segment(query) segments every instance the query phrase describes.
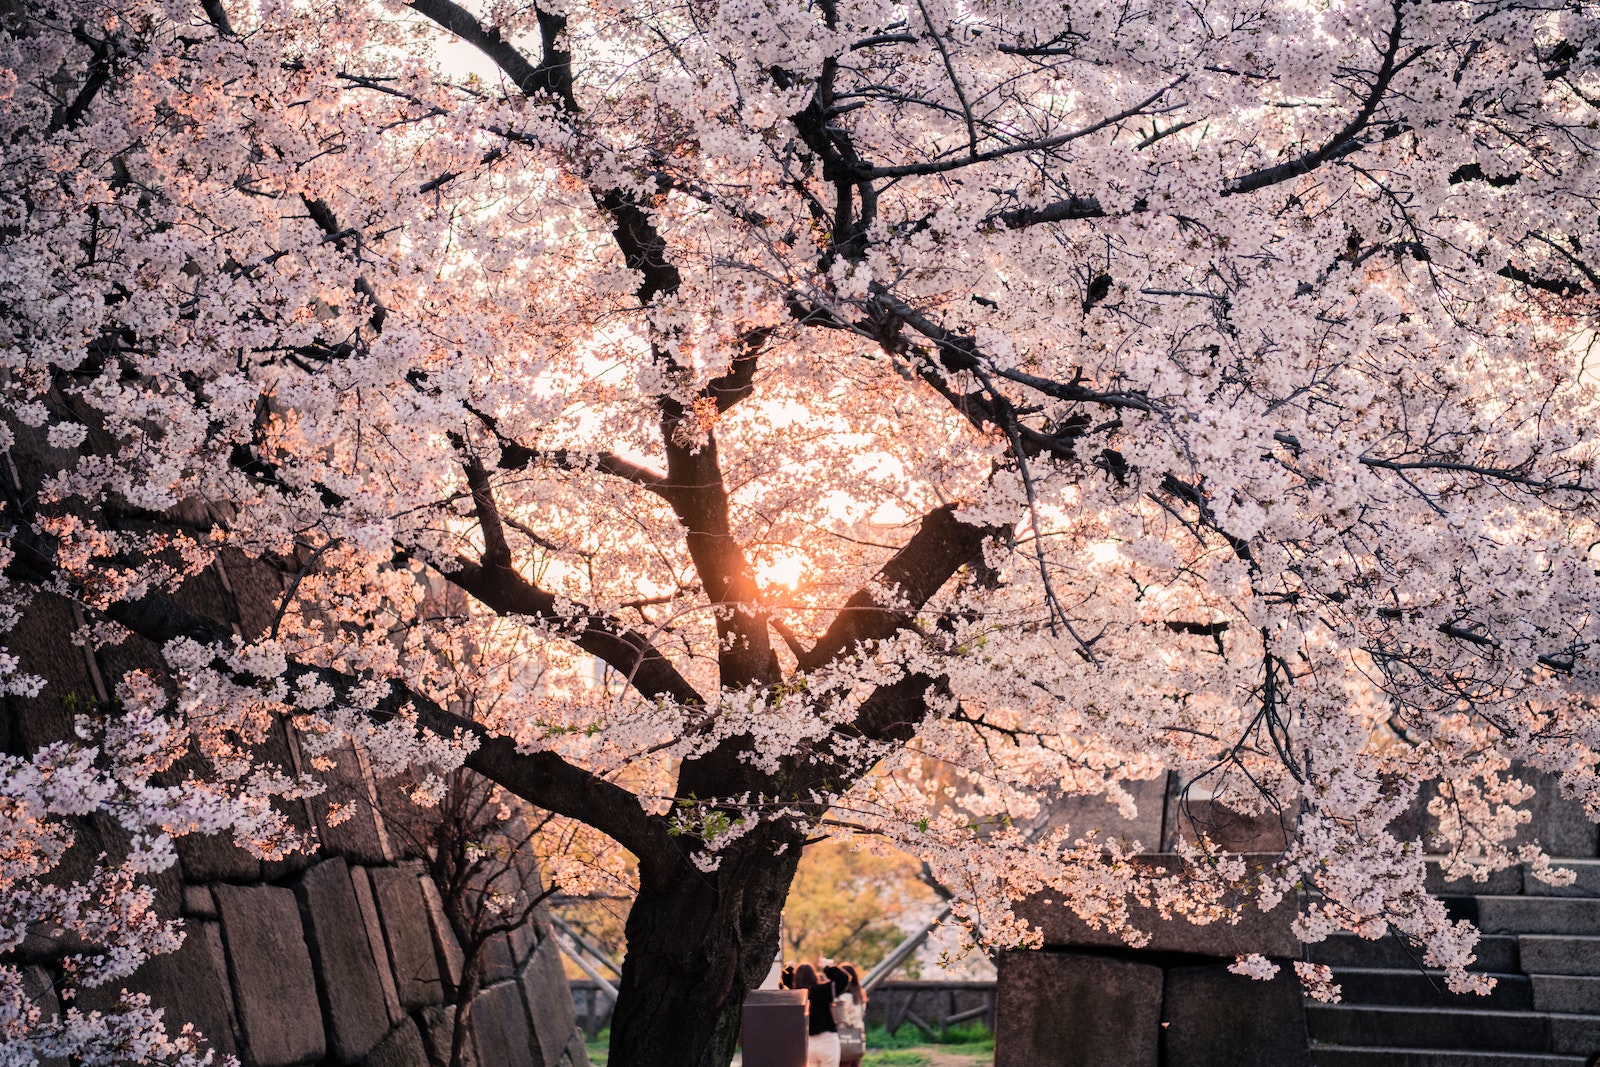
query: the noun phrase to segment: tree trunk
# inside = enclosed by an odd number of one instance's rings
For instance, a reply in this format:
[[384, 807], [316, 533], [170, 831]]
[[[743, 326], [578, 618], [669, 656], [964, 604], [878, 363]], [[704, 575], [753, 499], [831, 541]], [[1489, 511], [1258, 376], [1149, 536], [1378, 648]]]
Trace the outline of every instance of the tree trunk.
[[724, 852], [719, 870], [704, 874], [685, 860], [671, 877], [643, 880], [626, 924], [627, 952], [611, 1025], [610, 1067], [727, 1067], [736, 1049], [744, 994], [763, 981], [777, 952], [781, 913], [798, 865], [801, 839], [793, 832], [764, 827]]

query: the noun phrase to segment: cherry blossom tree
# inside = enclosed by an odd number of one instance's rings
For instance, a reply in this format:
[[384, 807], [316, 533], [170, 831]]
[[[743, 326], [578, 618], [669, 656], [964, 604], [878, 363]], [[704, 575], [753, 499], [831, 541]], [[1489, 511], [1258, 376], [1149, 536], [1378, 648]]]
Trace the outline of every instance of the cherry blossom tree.
[[[1411, 936], [1462, 991], [1475, 934], [1424, 893], [1421, 846], [1390, 827], [1430, 780], [1456, 872], [1525, 861], [1557, 879], [1535, 846], [1510, 847], [1527, 793], [1511, 761], [1550, 771], [1597, 816], [1595, 425], [1597, 10], [1577, 0], [1085, 0], [779, 0], [328, 4], [320, 0], [27, 0], [0, 13], [0, 443], [22, 457], [3, 482], [5, 620], [54, 595], [81, 607], [84, 642], [159, 646], [166, 668], [109, 679], [118, 700], [79, 717], [77, 737], [0, 761], [0, 1060], [171, 1061], [199, 1054], [177, 1019], [40, 1015], [20, 984], [28, 929], [65, 930], [81, 981], [116, 981], [182, 935], [152, 912], [144, 876], [172, 864], [175, 835], [224, 830], [262, 857], [305, 846], [273, 803], [320, 789], [257, 756], [268, 725], [289, 718], [315, 755], [353, 740], [383, 774], [421, 768], [426, 800], [463, 764], [585, 837], [584, 863], [551, 879], [573, 892], [602, 837], [638, 870], [611, 1054], [616, 1065], [727, 1063], [744, 991], [766, 975], [800, 848], [819, 834], [904, 847], [961, 896], [958, 917], [988, 946], [1028, 943], [1009, 902], [1039, 892], [1137, 942], [1133, 903], [1213, 922], [1311, 885], [1323, 894], [1296, 925], [1307, 941], [1340, 929]], [[1183, 871], [1144, 869], [1082, 827], [1023, 832], [1050, 796], [1104, 793], [1170, 768], [1223, 804], [1291, 813], [1290, 846], [1262, 872], [1200, 841]], [[282, 571], [287, 591], [269, 630], [244, 634], [180, 602], [183, 584], [226, 551]], [[113, 817], [134, 845], [86, 884], [51, 881], [76, 815]], [[209, 769], [172, 788], [154, 777], [188, 751]], [[6, 657], [0, 685], [26, 695], [40, 682]], [[462, 612], [426, 612], [430, 588], [460, 594]]]

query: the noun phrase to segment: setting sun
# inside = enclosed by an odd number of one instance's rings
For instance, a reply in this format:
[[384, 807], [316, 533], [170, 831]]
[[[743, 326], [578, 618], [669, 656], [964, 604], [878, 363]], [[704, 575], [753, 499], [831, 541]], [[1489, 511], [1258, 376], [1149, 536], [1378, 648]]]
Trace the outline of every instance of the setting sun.
[[771, 562], [758, 565], [756, 571], [758, 581], [764, 586], [781, 586], [793, 591], [798, 587], [806, 566], [806, 559], [798, 554], [789, 553], [777, 556]]

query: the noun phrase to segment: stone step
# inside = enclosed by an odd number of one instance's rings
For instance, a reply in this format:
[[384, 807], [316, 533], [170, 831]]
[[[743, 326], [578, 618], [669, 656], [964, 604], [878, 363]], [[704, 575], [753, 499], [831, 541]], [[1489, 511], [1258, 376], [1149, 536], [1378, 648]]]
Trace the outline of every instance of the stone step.
[[1308, 1027], [1313, 1041], [1323, 1044], [1362, 1047], [1439, 1049], [1454, 1047], [1476, 1051], [1551, 1052], [1551, 1016], [1529, 1012], [1389, 1007], [1336, 1004], [1306, 1004]]
[[[1341, 987], [1343, 1002], [1347, 1004], [1368, 1004], [1395, 1007], [1432, 1007], [1507, 1011], [1532, 1010], [1536, 1007], [1534, 983], [1527, 977], [1519, 974], [1496, 973], [1496, 987], [1487, 995], [1451, 993], [1446, 987], [1443, 972], [1401, 969], [1335, 968], [1334, 979]], [[1547, 1010], [1580, 1011], [1584, 1008], [1543, 1008]], [[1558, 983], [1566, 979], [1550, 979]]]
[[1553, 859], [1552, 866], [1572, 870], [1576, 877], [1574, 883], [1568, 886], [1551, 886], [1524, 874], [1522, 893], [1532, 896], [1600, 897], [1600, 859]]
[[1531, 976], [1533, 1006], [1536, 1010], [1544, 1012], [1600, 1015], [1600, 977], [1536, 974]]
[[[1422, 951], [1405, 943], [1400, 937], [1391, 935], [1375, 940], [1365, 940], [1353, 934], [1333, 934], [1323, 941], [1305, 946], [1310, 960], [1337, 968], [1420, 970], [1422, 966]], [[1475, 949], [1477, 958], [1470, 970], [1500, 973], [1526, 973], [1526, 969], [1519, 965], [1518, 938], [1511, 936], [1482, 936]], [[1541, 973], [1587, 973], [1577, 971], [1540, 968]]]
[[1316, 1067], [1585, 1067], [1586, 1057], [1536, 1053], [1478, 1052], [1448, 1049], [1413, 1049], [1405, 1048], [1312, 1046], [1312, 1056]]
[[1516, 866], [1489, 873], [1483, 882], [1478, 882], [1469, 877], [1447, 881], [1443, 878], [1438, 860], [1428, 860], [1426, 883], [1427, 892], [1436, 896], [1474, 896], [1481, 895], [1516, 896], [1600, 897], [1600, 858], [1554, 858], [1551, 865], [1571, 871], [1575, 874], [1575, 882], [1568, 886], [1548, 885], [1529, 874], [1525, 866]]
[[1600, 1051], [1600, 1016], [1581, 1014], [1552, 1013], [1547, 1016], [1551, 1029], [1551, 1052], [1579, 1055], [1591, 1055]]
[[1593, 898], [1506, 896], [1482, 896], [1474, 898], [1477, 925], [1485, 933], [1600, 935], [1600, 899]]
[[1434, 896], [1491, 894], [1500, 895], [1518, 895], [1524, 891], [1525, 882], [1523, 869], [1518, 865], [1487, 874], [1484, 882], [1478, 882], [1469, 877], [1455, 880], [1446, 881], [1441, 873], [1439, 861], [1428, 860], [1425, 884], [1427, 892]]
[[1532, 935], [1516, 938], [1519, 963], [1516, 969], [1526, 974], [1592, 976], [1600, 976], [1600, 937]]

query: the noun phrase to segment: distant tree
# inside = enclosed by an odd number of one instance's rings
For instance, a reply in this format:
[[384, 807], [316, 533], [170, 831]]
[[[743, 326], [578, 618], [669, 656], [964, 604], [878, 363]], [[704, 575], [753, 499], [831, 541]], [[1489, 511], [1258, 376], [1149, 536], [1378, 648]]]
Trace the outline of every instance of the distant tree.
[[[1597, 402], [1592, 351], [1600, 278], [1600, 37], [1593, 8], [1563, 0], [1083, 0], [773, 0], [516, 3], [35, 0], [0, 8], [0, 374], [3, 622], [70, 601], [91, 646], [133, 642], [166, 666], [112, 672], [114, 696], [58, 743], [0, 759], [0, 1046], [12, 1061], [67, 1055], [86, 1063], [184, 1059], [149, 1014], [44, 1019], [29, 1005], [19, 966], [49, 953], [85, 982], [118, 980], [179, 936], [151, 914], [148, 875], [174, 863], [174, 835], [225, 829], [261, 857], [308, 845], [277, 806], [321, 787], [261, 755], [270, 728], [292, 720], [316, 763], [348, 740], [434, 801], [461, 765], [572, 826], [588, 864], [638, 871], [611, 1042], [613, 1067], [723, 1067], [734, 1052], [742, 994], [766, 974], [803, 843], [819, 833], [883, 838], [925, 861], [987, 944], [1028, 942], [1008, 902], [1036, 892], [1129, 936], [1129, 904], [1150, 901], [1203, 922], [1315, 887], [1300, 935], [1404, 933], [1457, 990], [1487, 987], [1466, 969], [1475, 935], [1426, 894], [1420, 848], [1389, 829], [1428, 778], [1444, 782], [1454, 865], [1513, 863], [1521, 758], [1600, 814]], [[1217, 804], [1297, 812], [1290, 847], [1262, 873], [1222, 854], [1166, 875], [1066, 826], [1031, 837], [1016, 828], [1050, 798], [1165, 769], [1203, 781]], [[280, 571], [285, 592], [263, 632], [243, 633], [190, 582], [222, 552]], [[52, 882], [74, 817], [100, 813], [132, 836], [80, 889]], [[21, 701], [41, 682], [4, 658], [0, 689]], [[159, 781], [185, 754], [201, 765], [176, 788]], [[954, 768], [947, 787], [919, 775], [928, 760]], [[426, 607], [448, 585], [462, 609]]]
[[878, 854], [852, 849], [843, 842], [829, 841], [805, 849], [784, 910], [784, 952], [790, 960], [824, 957], [855, 962], [864, 970], [874, 966], [906, 937], [906, 926], [930, 917], [936, 894], [920, 881], [919, 863], [902, 853]]

